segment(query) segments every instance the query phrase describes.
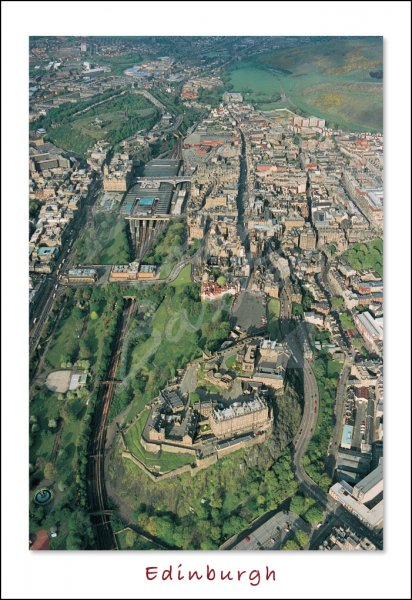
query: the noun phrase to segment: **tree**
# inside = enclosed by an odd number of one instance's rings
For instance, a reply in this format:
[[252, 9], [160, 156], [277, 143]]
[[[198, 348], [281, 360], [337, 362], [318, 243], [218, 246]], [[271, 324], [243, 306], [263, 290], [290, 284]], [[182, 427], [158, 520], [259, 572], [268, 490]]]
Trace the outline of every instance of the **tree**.
[[295, 495], [292, 499], [291, 501], [289, 510], [295, 514], [300, 515], [304, 512], [305, 508], [305, 499], [303, 496], [299, 495]]
[[342, 298], [338, 296], [334, 296], [332, 299], [331, 304], [332, 302], [332, 308], [338, 308], [342, 306], [343, 304], [343, 298]]
[[309, 540], [309, 536], [306, 532], [302, 530], [298, 530], [295, 534], [296, 539], [302, 549], [308, 544]]
[[131, 548], [136, 544], [138, 535], [133, 530], [129, 530], [126, 534], [125, 539], [125, 543], [128, 548]]
[[283, 544], [282, 549], [283, 550], [290, 550], [294, 551], [296, 550], [300, 550], [300, 548], [297, 542], [296, 542], [293, 538], [288, 540]]
[[53, 464], [54, 463], [49, 462], [45, 464], [44, 471], [44, 475], [47, 480], [54, 480], [56, 475], [56, 470]]
[[79, 352], [80, 359], [86, 359], [90, 358], [91, 354], [91, 351], [87, 341], [82, 339], [79, 344], [80, 351]]
[[323, 513], [322, 512], [317, 505], [313, 505], [304, 515], [304, 518], [310, 525], [315, 526], [322, 521], [323, 517]]
[[84, 549], [83, 546], [83, 541], [81, 537], [78, 533], [69, 533], [66, 540], [66, 549], [69, 550], [79, 550]]

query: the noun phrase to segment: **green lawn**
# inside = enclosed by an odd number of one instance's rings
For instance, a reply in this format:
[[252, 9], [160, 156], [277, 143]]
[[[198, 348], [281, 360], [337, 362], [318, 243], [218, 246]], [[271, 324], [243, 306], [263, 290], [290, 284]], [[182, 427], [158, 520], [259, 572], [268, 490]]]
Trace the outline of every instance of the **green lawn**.
[[92, 62], [95, 62], [100, 65], [111, 66], [111, 73], [115, 75], [121, 75], [125, 70], [141, 63], [143, 59], [139, 54], [135, 52], [131, 52], [124, 55], [118, 56], [96, 56], [90, 55], [88, 59]]
[[226, 359], [224, 364], [225, 364], [226, 369], [230, 370], [233, 369], [234, 365], [236, 364], [237, 358], [237, 354], [233, 354]]
[[183, 286], [191, 283], [191, 270], [192, 268], [190, 264], [184, 267], [180, 272], [176, 278], [171, 284], [174, 288], [179, 288]]
[[124, 218], [114, 212], [108, 212], [106, 213], [98, 213], [95, 218], [93, 227], [85, 229], [83, 236], [77, 243], [75, 247], [77, 259], [80, 264], [127, 264], [131, 258], [131, 254], [127, 231], [127, 224]]
[[162, 279], [167, 279], [171, 272], [173, 268], [173, 264], [172, 263], [168, 263], [163, 265], [162, 266], [159, 273], [159, 279], [164, 280]]
[[71, 312], [66, 318], [61, 320], [57, 331], [50, 345], [46, 355], [46, 363], [48, 364], [54, 369], [60, 368], [62, 356], [66, 356], [69, 354], [75, 354], [78, 347], [78, 337], [81, 333], [83, 328], [84, 320], [80, 319]]
[[166, 472], [187, 464], [191, 464], [195, 462], [195, 456], [188, 454], [179, 454], [163, 452], [159, 455], [147, 451], [142, 447], [140, 439], [150, 410], [146, 409], [141, 415], [135, 424], [129, 430], [125, 436], [128, 448], [128, 450], [144, 463], [148, 468], [159, 467], [162, 472]]
[[271, 298], [268, 303], [268, 311], [270, 316], [278, 319], [280, 315], [280, 307], [281, 309], [280, 300], [277, 298]]
[[274, 94], [278, 95], [281, 90], [279, 80], [271, 73], [263, 68], [253, 64], [248, 65], [247, 63], [236, 70], [231, 71], [230, 76], [230, 83], [232, 84], [235, 91], [244, 92], [250, 91], [253, 98], [258, 101], [260, 97], [264, 100], [268, 100], [267, 96], [270, 96]]

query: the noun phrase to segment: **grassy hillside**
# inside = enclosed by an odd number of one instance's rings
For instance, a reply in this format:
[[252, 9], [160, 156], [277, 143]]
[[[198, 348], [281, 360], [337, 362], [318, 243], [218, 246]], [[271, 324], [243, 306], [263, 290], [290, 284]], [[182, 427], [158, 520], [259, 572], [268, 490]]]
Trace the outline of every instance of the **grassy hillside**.
[[285, 106], [306, 114], [314, 114], [327, 120], [328, 124], [356, 131], [362, 130], [381, 131], [383, 126], [383, 46], [381, 38], [365, 38], [318, 42], [292, 48], [282, 49], [254, 57], [246, 62], [239, 63], [230, 72], [230, 81], [235, 91], [243, 91], [247, 100], [254, 102], [259, 109], [266, 110]]

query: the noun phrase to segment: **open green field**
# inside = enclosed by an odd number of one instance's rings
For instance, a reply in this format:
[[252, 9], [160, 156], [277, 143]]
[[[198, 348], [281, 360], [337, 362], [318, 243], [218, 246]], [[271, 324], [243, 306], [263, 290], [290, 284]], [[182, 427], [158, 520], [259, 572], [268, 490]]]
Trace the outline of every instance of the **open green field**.
[[104, 213], [98, 213], [95, 217], [93, 227], [85, 229], [83, 236], [77, 243], [75, 247], [77, 260], [79, 264], [127, 264], [131, 258], [131, 254], [127, 231], [127, 224], [124, 218], [115, 212], [106, 212]]
[[180, 288], [191, 283], [191, 272], [192, 268], [190, 264], [184, 267], [174, 281], [171, 282], [171, 285], [176, 289]]
[[195, 456], [188, 454], [179, 454], [164, 452], [162, 451], [159, 455], [146, 451], [141, 444], [140, 438], [150, 410], [145, 410], [134, 425], [128, 431], [125, 436], [128, 449], [133, 454], [145, 464], [149, 468], [159, 467], [160, 471], [165, 472], [173, 470], [186, 464], [191, 464], [195, 462]]
[[308, 115], [314, 115], [326, 119], [329, 125], [354, 130], [382, 131], [383, 123], [383, 80], [371, 75], [381, 71], [383, 67], [383, 46], [381, 38], [354, 38], [352, 39], [311, 43], [292, 48], [276, 50], [268, 54], [259, 55], [231, 69], [229, 73], [233, 90], [243, 92], [246, 100], [254, 102], [261, 110], [271, 110], [285, 106]]
[[141, 130], [148, 130], [157, 122], [159, 115], [159, 111], [153, 104], [141, 95], [131, 94], [125, 94], [106, 101], [92, 108], [81, 114], [72, 114], [62, 122], [57, 121], [58, 126], [48, 132], [47, 137], [60, 148], [80, 154], [84, 154], [96, 141], [105, 140], [113, 145]]
[[59, 327], [49, 347], [46, 357], [46, 362], [54, 369], [60, 368], [63, 356], [64, 357], [71, 353], [73, 348], [78, 345], [77, 339], [83, 331], [84, 321], [77, 313], [71, 311], [67, 318], [62, 318], [60, 322]]
[[281, 341], [283, 338], [280, 328], [279, 322], [280, 310], [280, 300], [276, 298], [271, 298], [267, 305], [267, 330], [272, 340]]
[[142, 57], [138, 53], [132, 52], [127, 54], [118, 56], [101, 56], [87, 55], [89, 60], [93, 63], [96, 63], [102, 66], [111, 66], [111, 73], [115, 75], [121, 75], [123, 71], [136, 65], [142, 62]]

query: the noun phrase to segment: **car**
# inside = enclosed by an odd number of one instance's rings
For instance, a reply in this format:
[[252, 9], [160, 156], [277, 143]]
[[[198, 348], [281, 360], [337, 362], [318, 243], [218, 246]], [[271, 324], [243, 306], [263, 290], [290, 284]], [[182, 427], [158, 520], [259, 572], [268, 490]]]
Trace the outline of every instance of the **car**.
[[251, 538], [248, 536], [244, 538], [244, 541], [249, 542], [251, 541]]

